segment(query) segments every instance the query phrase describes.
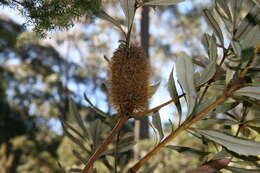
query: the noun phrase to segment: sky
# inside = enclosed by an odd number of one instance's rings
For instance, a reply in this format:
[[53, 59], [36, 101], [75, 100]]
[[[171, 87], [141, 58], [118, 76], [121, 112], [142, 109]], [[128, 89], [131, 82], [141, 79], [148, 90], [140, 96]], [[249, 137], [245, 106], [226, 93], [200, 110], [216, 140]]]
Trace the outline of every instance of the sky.
[[[153, 66], [161, 69], [161, 73], [163, 77], [160, 81], [154, 81], [152, 83], [161, 82], [160, 86], [150, 102], [150, 108], [157, 106], [171, 99], [167, 90], [167, 81], [170, 73], [175, 63], [172, 61], [166, 64], [161, 68], [159, 59], [153, 61]], [[106, 111], [107, 107], [104, 103], [105, 97], [101, 92], [97, 91], [95, 96], [90, 95], [91, 91], [83, 86], [80, 91], [83, 99], [83, 93], [86, 92], [95, 105], [96, 105], [102, 110]], [[170, 118], [174, 123], [178, 120], [175, 107], [173, 109], [173, 105], [168, 105], [170, 106], [165, 107], [160, 110], [161, 118], [164, 123], [168, 122]], [[0, 7], [0, 13], [3, 13], [11, 18], [18, 23], [21, 24], [25, 23], [26, 19], [21, 16], [18, 12], [13, 9]], [[184, 13], [189, 11], [192, 7], [191, 0], [187, 0], [184, 2], [177, 5], [180, 11]], [[52, 129], [59, 134], [61, 134], [62, 129], [60, 124], [58, 120], [53, 118], [49, 122]], [[165, 31], [163, 27], [156, 28], [151, 26], [150, 30], [151, 34], [156, 35], [164, 34]], [[170, 12], [166, 12], [161, 16], [162, 20], [168, 20], [171, 16]], [[150, 16], [152, 21], [154, 20], [158, 20], [157, 16], [155, 15], [156, 11], [152, 11]], [[57, 48], [61, 54], [65, 54], [64, 47], [57, 47]], [[69, 86], [71, 90], [78, 90], [72, 82]], [[118, 40], [119, 38], [115, 32], [111, 32], [112, 37]], [[181, 45], [174, 49], [181, 49], [185, 50], [185, 46]], [[184, 115], [186, 112], [186, 107], [183, 103], [183, 108]], [[32, 26], [27, 26], [27, 30], [32, 30]], [[72, 52], [72, 57], [77, 57], [77, 54]], [[51, 42], [51, 37], [47, 37], [47, 41]], [[91, 33], [92, 31], [89, 27], [87, 32]], [[115, 49], [117, 45], [110, 46]], [[99, 101], [95, 100], [96, 97], [98, 97]], [[181, 94], [180, 88], [178, 93]], [[71, 31], [73, 34], [73, 27]], [[100, 99], [103, 100], [100, 103]], [[175, 77], [176, 79], [176, 75], [174, 72]], [[123, 14], [122, 12], [121, 10], [121, 14]], [[195, 0], [198, 1], [200, 0]]]

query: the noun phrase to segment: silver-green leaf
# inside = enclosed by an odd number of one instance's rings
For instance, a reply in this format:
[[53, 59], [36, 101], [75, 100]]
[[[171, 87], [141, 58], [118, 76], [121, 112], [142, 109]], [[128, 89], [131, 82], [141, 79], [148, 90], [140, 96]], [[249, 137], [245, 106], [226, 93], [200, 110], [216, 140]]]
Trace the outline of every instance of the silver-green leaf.
[[162, 124], [159, 112], [157, 110], [152, 116], [152, 123], [153, 125], [157, 130], [159, 134], [160, 138], [161, 141], [164, 137], [163, 128], [162, 129]]
[[200, 86], [204, 84], [210, 80], [215, 75], [216, 71], [216, 64], [217, 63], [213, 62], [209, 64], [202, 72], [198, 79], [195, 80], [196, 86]]
[[148, 97], [151, 98], [155, 93], [159, 87], [160, 86], [160, 82], [157, 83], [153, 85], [149, 86], [148, 91]]
[[209, 48], [209, 57], [212, 62], [216, 62], [217, 58], [217, 46], [216, 39], [214, 35], [214, 34], [210, 37]]
[[195, 131], [209, 139], [227, 148], [227, 149], [242, 155], [256, 155], [260, 154], [260, 142], [253, 141], [251, 140], [243, 139], [229, 135], [226, 134], [218, 131], [213, 130], [195, 129]]
[[178, 3], [185, 1], [183, 0], [152, 0], [147, 2], [146, 2], [142, 5], [147, 6], [147, 5], [150, 6], [163, 6], [174, 5]]
[[211, 11], [207, 9], [203, 10], [204, 15], [207, 22], [212, 28], [214, 32], [217, 36], [219, 39], [221, 43], [221, 45], [224, 45], [224, 38], [221, 30], [219, 25], [218, 24], [218, 23], [214, 17], [213, 16]]
[[174, 150], [178, 152], [179, 153], [187, 155], [190, 155], [203, 156], [207, 155], [211, 152], [206, 152], [199, 150], [187, 147], [180, 146], [168, 145], [166, 147], [172, 150]]
[[234, 36], [234, 40], [240, 40], [244, 39], [247, 34], [250, 33], [253, 28], [259, 23], [260, 19], [260, 8], [256, 6], [255, 5], [245, 17], [242, 21], [237, 30]]
[[[175, 98], [178, 97], [178, 93], [177, 91], [175, 82], [173, 76], [173, 68], [172, 70], [169, 77], [168, 84], [168, 90], [170, 94], [171, 98]], [[174, 103], [177, 109], [179, 117], [179, 124], [182, 118], [182, 110], [181, 105], [179, 99], [175, 102]]]
[[133, 22], [134, 17], [135, 13], [135, 0], [120, 0], [120, 4], [126, 17], [126, 21], [128, 29], [129, 30]]
[[260, 86], [248, 86], [250, 87], [245, 87], [238, 90], [234, 92], [235, 95], [239, 95], [246, 96], [254, 98], [258, 100], [260, 100]]
[[84, 122], [81, 117], [79, 113], [73, 100], [71, 99], [69, 99], [69, 109], [70, 115], [74, 117], [75, 118], [77, 123], [82, 130], [85, 137], [89, 136], [88, 135], [88, 131], [85, 125], [84, 126]]
[[248, 169], [233, 167], [229, 166], [224, 169], [226, 169], [233, 172], [234, 173], [259, 173], [260, 171], [260, 169]]
[[96, 16], [111, 23], [122, 31], [123, 31], [123, 30], [119, 22], [119, 21], [116, 20], [105, 12], [104, 10], [99, 11], [101, 12], [95, 13], [95, 17]]
[[96, 120], [92, 123], [91, 122], [89, 130], [90, 132], [91, 138], [93, 142], [93, 149], [95, 150], [99, 145], [101, 141], [101, 131], [103, 130], [102, 126], [102, 122], [98, 119]]
[[181, 55], [177, 57], [176, 65], [176, 69], [177, 77], [181, 85], [185, 91], [188, 105], [188, 116], [192, 113], [196, 104], [197, 93], [196, 92], [194, 81], [194, 67], [192, 62], [192, 58], [186, 54], [185, 53], [181, 53]]

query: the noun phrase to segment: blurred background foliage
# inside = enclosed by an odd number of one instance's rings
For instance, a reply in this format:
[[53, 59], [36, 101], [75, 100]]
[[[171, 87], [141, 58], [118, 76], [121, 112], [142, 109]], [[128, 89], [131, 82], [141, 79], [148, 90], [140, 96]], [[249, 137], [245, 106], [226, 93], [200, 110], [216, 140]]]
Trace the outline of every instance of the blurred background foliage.
[[[53, 0], [49, 1], [43, 0], [32, 1], [22, 0], [0, 0], [0, 169], [0, 173], [61, 173], [67, 171], [72, 167], [80, 167], [85, 160], [83, 155], [80, 163], [78, 153], [82, 153], [82, 148], [72, 152], [78, 146], [69, 139], [62, 129], [59, 119], [60, 116], [71, 123], [74, 127], [78, 129], [75, 117], [69, 115], [69, 99], [72, 99], [87, 127], [97, 123], [97, 117], [101, 120], [108, 119], [112, 124], [104, 123], [100, 132], [104, 138], [113, 124], [113, 116], [107, 117], [100, 116], [83, 98], [83, 93], [87, 93], [90, 100], [105, 113], [111, 115], [115, 113], [110, 106], [107, 99], [105, 86], [107, 73], [107, 63], [103, 56], [110, 57], [119, 44], [118, 42], [122, 37], [117, 29], [107, 22], [94, 17], [101, 11], [101, 7], [123, 24], [123, 14], [116, 0], [107, 0], [100, 1], [62, 0]], [[161, 86], [150, 105], [155, 105], [170, 98], [166, 91], [168, 77], [178, 50], [185, 50], [199, 62], [206, 55], [200, 41], [204, 32], [209, 29], [202, 17], [202, 9], [211, 5], [211, 1], [187, 0], [186, 2], [173, 6], [150, 9], [150, 57], [154, 69], [152, 82], [161, 81]], [[198, 157], [189, 157], [166, 148], [143, 168], [143, 172], [156, 165], [155, 173], [161, 173], [176, 172], [181, 173], [194, 168], [203, 161]], [[186, 132], [173, 141], [175, 145], [193, 146], [201, 150], [204, 144]], [[151, 138], [143, 140], [135, 146], [142, 157], [155, 143], [153, 129], [150, 129]], [[113, 166], [113, 154], [105, 156], [96, 164], [105, 172], [111, 172], [108, 166]], [[131, 163], [134, 154], [132, 148], [121, 152], [122, 164], [118, 163], [118, 167], [123, 170], [124, 160]], [[134, 40], [140, 40], [140, 27], [141, 11], [138, 11], [133, 32]], [[122, 137], [133, 133], [134, 123], [130, 122], [122, 133]], [[166, 132], [170, 129], [166, 121], [169, 117], [174, 123], [177, 119], [177, 111], [170, 113], [175, 115], [164, 118]], [[93, 148], [96, 141], [84, 141], [87, 147]], [[219, 126], [214, 123], [210, 126]], [[15, 17], [19, 14], [23, 17]], [[34, 34], [33, 30], [39, 32]]]

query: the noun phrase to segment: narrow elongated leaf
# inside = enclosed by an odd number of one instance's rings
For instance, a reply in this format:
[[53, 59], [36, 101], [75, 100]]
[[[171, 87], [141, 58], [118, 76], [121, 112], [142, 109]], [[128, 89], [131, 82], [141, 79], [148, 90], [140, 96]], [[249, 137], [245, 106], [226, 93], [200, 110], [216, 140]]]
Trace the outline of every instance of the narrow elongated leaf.
[[231, 160], [232, 159], [226, 158], [222, 158], [224, 159], [217, 160], [213, 160], [204, 164], [198, 168], [191, 171], [185, 172], [188, 173], [214, 173], [223, 168], [227, 167]]
[[[173, 68], [172, 70], [169, 77], [168, 84], [168, 90], [170, 94], [171, 98], [175, 98], [178, 97], [178, 93], [177, 91], [175, 82], [173, 76]], [[179, 117], [179, 124], [182, 118], [182, 110], [179, 98], [176, 102], [174, 102], [175, 105], [177, 109]]]
[[120, 0], [120, 4], [126, 17], [126, 19], [128, 30], [129, 30], [133, 22], [134, 17], [135, 13], [135, 0]]
[[204, 15], [208, 24], [212, 27], [214, 32], [217, 36], [219, 39], [221, 43], [221, 45], [224, 45], [224, 40], [222, 32], [217, 22], [210, 11], [208, 9], [204, 9], [206, 10], [203, 10]]
[[94, 105], [89, 99], [86, 94], [85, 92], [84, 94], [84, 98], [93, 109], [97, 114], [101, 116], [103, 120], [107, 118], [106, 117], [110, 116], [108, 115], [104, 112], [96, 107]]
[[260, 127], [260, 118], [255, 118], [257, 119], [250, 120], [244, 123], [246, 123], [246, 124], [251, 126]]
[[142, 5], [148, 6], [146, 5], [153, 6], [165, 6], [174, 5], [178, 3], [185, 1], [183, 0], [152, 0], [147, 2], [146, 2]]
[[82, 141], [82, 140], [79, 139], [74, 136], [65, 128], [63, 124], [62, 123], [63, 127], [64, 133], [70, 140], [76, 144], [82, 149], [88, 153], [89, 151], [88, 150], [84, 145]]
[[239, 57], [241, 57], [241, 53], [242, 49], [240, 43], [241, 42], [235, 41], [231, 41], [232, 46], [236, 55]]
[[239, 95], [251, 97], [256, 99], [260, 100], [260, 86], [252, 86], [248, 87], [245, 87], [238, 90], [234, 92], [235, 95]]
[[224, 169], [226, 169], [233, 172], [234, 173], [259, 173], [260, 171], [260, 169], [250, 169], [238, 168], [229, 166]]
[[105, 12], [105, 11], [102, 10], [97, 13], [95, 13], [95, 17], [96, 16], [111, 23], [122, 31], [123, 31], [123, 30], [119, 22]]
[[224, 103], [216, 107], [214, 111], [217, 113], [224, 113], [236, 107], [238, 104], [237, 102], [232, 102], [230, 103]]
[[69, 111], [71, 116], [75, 117], [77, 123], [82, 130], [85, 137], [89, 136], [88, 133], [88, 131], [84, 124], [84, 122], [81, 117], [73, 100], [71, 99], [69, 99]]
[[259, 8], [256, 6], [254, 6], [242, 21], [237, 30], [234, 36], [234, 39], [237, 40], [242, 40], [259, 22], [260, 18], [260, 8]]
[[159, 134], [160, 138], [161, 141], [164, 137], [164, 136], [161, 120], [160, 115], [158, 111], [156, 111], [152, 116], [152, 123], [153, 125], [157, 130]]
[[206, 124], [216, 124], [231, 125], [235, 125], [239, 123], [237, 122], [232, 120], [226, 119], [224, 119], [220, 118], [222, 119], [207, 118], [208, 119], [203, 119], [203, 122], [204, 120]]
[[204, 84], [210, 80], [215, 75], [216, 71], [216, 66], [215, 62], [213, 62], [209, 64], [202, 72], [202, 73], [199, 78], [195, 81], [196, 85], [196, 86], [200, 86]]
[[221, 6], [221, 8], [228, 18], [230, 21], [232, 18], [232, 16], [228, 5], [226, 1], [224, 0], [215, 0], [216, 6], [217, 4], [220, 8]]
[[148, 93], [149, 98], [151, 98], [155, 93], [159, 87], [160, 86], [160, 82], [157, 83], [153, 85], [149, 86]]
[[243, 0], [231, 0], [231, 10], [233, 19], [232, 23], [233, 22], [235, 28], [236, 28], [238, 23], [239, 15], [241, 9], [242, 3], [243, 5]]
[[209, 54], [209, 48], [211, 36], [210, 35], [205, 33], [202, 38], [202, 40], [201, 40], [204, 47], [208, 54]]
[[82, 172], [82, 169], [76, 168], [72, 168], [68, 171], [71, 172], [78, 172], [78, 173]]
[[68, 123], [65, 121], [61, 119], [63, 128], [67, 128], [65, 129], [70, 130], [77, 135], [83, 140], [89, 139], [88, 138], [88, 136], [86, 136], [86, 138], [76, 129]]
[[222, 148], [220, 152], [216, 153], [216, 155], [213, 155], [215, 156], [211, 159], [213, 160], [217, 160], [229, 157], [233, 157], [232, 156], [230, 153], [229, 154], [225, 148]]
[[212, 130], [208, 130], [196, 129], [195, 131], [209, 139], [223, 146], [232, 151], [242, 155], [256, 155], [260, 154], [260, 142], [258, 142], [250, 140], [243, 139], [229, 135], [223, 133], [218, 131]]
[[193, 77], [194, 71], [194, 67], [192, 63], [192, 58], [187, 55], [184, 53], [182, 53], [177, 59], [176, 63], [176, 67], [177, 77], [181, 85], [185, 91], [186, 93], [186, 97], [188, 105], [188, 116], [193, 112], [196, 102], [197, 95], [196, 92], [194, 81], [194, 75]]
[[101, 155], [108, 155], [115, 156], [114, 154], [115, 152], [122, 153], [133, 149], [133, 148], [136, 143], [137, 142], [130, 142], [132, 143], [128, 143], [126, 146], [126, 144], [124, 145], [120, 145], [115, 148], [110, 149], [108, 150], [103, 154]]
[[211, 152], [206, 152], [191, 148], [187, 147], [180, 146], [168, 145], [166, 147], [172, 150], [174, 150], [182, 154], [189, 155], [204, 156], [209, 154]]
[[82, 164], [86, 164], [87, 159], [84, 159], [79, 152], [73, 149], [72, 152], [75, 158], [76, 157]]
[[92, 124], [91, 122], [90, 129], [89, 127], [91, 137], [93, 142], [93, 149], [95, 150], [99, 145], [101, 141], [101, 135], [102, 125], [100, 120], [99, 119], [95, 120]]
[[[251, 48], [258, 44], [260, 41], [260, 25], [256, 25], [258, 26], [254, 26], [250, 31], [244, 38], [241, 42], [241, 47], [242, 49]], [[256, 37], [257, 36], [259, 37]]]
[[215, 63], [217, 59], [217, 46], [216, 39], [214, 35], [214, 33], [210, 38], [209, 47], [209, 51], [210, 49], [209, 53], [209, 57], [212, 63], [213, 61]]

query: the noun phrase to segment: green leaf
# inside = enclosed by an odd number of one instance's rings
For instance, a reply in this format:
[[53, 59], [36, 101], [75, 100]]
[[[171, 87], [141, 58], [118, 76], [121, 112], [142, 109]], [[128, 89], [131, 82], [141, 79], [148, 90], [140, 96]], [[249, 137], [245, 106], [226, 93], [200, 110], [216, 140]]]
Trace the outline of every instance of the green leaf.
[[149, 86], [148, 91], [148, 95], [150, 99], [156, 92], [160, 85], [160, 82], [157, 82], [156, 84]]
[[116, 20], [105, 12], [106, 11], [102, 10], [97, 13], [95, 15], [98, 17], [111, 23], [122, 31], [123, 31], [123, 30], [119, 22], [119, 21]]
[[161, 141], [164, 137], [163, 128], [162, 129], [162, 124], [159, 112], [157, 110], [154, 114], [153, 112], [152, 119], [152, 123], [153, 125], [157, 130], [159, 134], [160, 138]]
[[254, 48], [252, 47], [248, 47], [250, 48], [243, 49], [241, 53], [242, 58], [241, 61], [242, 62], [248, 61], [249, 60], [253, 58], [254, 56]]
[[147, 5], [151, 6], [165, 6], [174, 5], [178, 3], [185, 1], [183, 0], [152, 0], [147, 2], [146, 2], [142, 5], [147, 6]]
[[96, 120], [92, 123], [91, 122], [89, 130], [90, 132], [91, 138], [93, 142], [93, 150], [94, 150], [98, 147], [101, 142], [101, 134], [103, 129], [102, 124], [102, 122], [98, 119]]
[[103, 120], [107, 118], [106, 117], [110, 116], [104, 112], [93, 105], [93, 104], [89, 99], [86, 94], [85, 92], [84, 94], [84, 98], [93, 109], [100, 117], [101, 115], [101, 119]]
[[218, 131], [212, 130], [195, 129], [195, 131], [209, 139], [227, 148], [227, 149], [242, 155], [256, 155], [260, 154], [260, 143], [255, 141], [243, 139], [229, 135], [223, 133]]
[[172, 150], [174, 150], [182, 154], [189, 155], [204, 156], [210, 154], [210, 152], [206, 152], [199, 150], [187, 147], [180, 146], [168, 145], [166, 147]]
[[213, 16], [211, 12], [207, 9], [206, 9], [202, 11], [204, 12], [203, 13], [205, 17], [208, 24], [212, 27], [214, 32], [217, 36], [219, 39], [221, 43], [221, 45], [224, 45], [224, 40], [222, 32], [218, 24], [218, 23]]
[[88, 153], [89, 153], [88, 149], [85, 147], [82, 141], [82, 140], [79, 139], [72, 135], [64, 126], [64, 124], [62, 124], [64, 132], [64, 133], [70, 140], [76, 144], [82, 149]]
[[237, 122], [232, 120], [220, 118], [219, 119], [215, 118], [206, 118], [208, 119], [203, 119], [203, 122], [204, 120], [206, 124], [216, 124], [231, 125], [236, 125], [239, 123]]
[[187, 55], [184, 53], [181, 54], [181, 55], [177, 57], [176, 65], [176, 69], [177, 77], [181, 85], [185, 91], [188, 105], [188, 116], [193, 112], [196, 102], [197, 95], [194, 82], [194, 75], [193, 77], [194, 71], [194, 67], [192, 63], [192, 58]]
[[231, 44], [236, 55], [240, 58], [241, 56], [242, 49], [240, 43], [241, 42], [235, 41], [231, 41]]
[[84, 126], [84, 122], [81, 117], [73, 100], [70, 97], [69, 102], [69, 112], [71, 116], [75, 117], [77, 123], [82, 130], [85, 137], [89, 136], [88, 133], [88, 131], [85, 125]]
[[241, 159], [241, 160], [253, 162], [258, 161], [260, 160], [260, 158], [256, 156], [250, 156], [240, 155], [236, 153], [226, 149], [226, 153], [227, 152], [234, 157]]
[[260, 169], [248, 169], [233, 167], [229, 166], [224, 169], [234, 172], [232, 173], [259, 173], [260, 171]]
[[205, 33], [202, 38], [202, 40], [201, 40], [204, 47], [208, 54], [209, 54], [209, 47], [211, 36], [210, 35]]
[[230, 102], [232, 103], [224, 103], [220, 105], [215, 108], [214, 112], [219, 113], [224, 113], [236, 107], [239, 103], [235, 102]]
[[[169, 77], [168, 84], [168, 90], [170, 94], [171, 98], [175, 98], [178, 97], [178, 93], [177, 91], [175, 82], [173, 76], [173, 68], [172, 70]], [[180, 124], [182, 117], [182, 110], [179, 98], [176, 102], [174, 102], [175, 105], [177, 109], [179, 117], [179, 124]]]
[[238, 21], [239, 17], [239, 14], [241, 9], [242, 3], [243, 5], [243, 0], [231, 0], [231, 9], [232, 15], [233, 19], [232, 17], [232, 22], [234, 26], [234, 28], [236, 28], [239, 20]]
[[79, 160], [82, 164], [86, 164], [87, 159], [84, 159], [79, 152], [73, 149], [72, 152], [73, 156]]
[[[258, 26], [254, 26], [250, 31], [244, 38], [241, 42], [241, 45], [242, 49], [251, 48], [251, 47], [255, 47], [256, 44], [260, 42], [260, 37], [257, 35], [260, 35], [260, 25], [256, 25]], [[257, 36], [259, 37], [256, 37]]]
[[70, 167], [69, 172], [76, 172], [81, 173], [82, 171], [82, 169], [76, 168], [71, 168]]
[[214, 62], [215, 63], [217, 59], [217, 46], [216, 39], [214, 35], [214, 34], [210, 37], [209, 44], [209, 57], [211, 61], [212, 62]]
[[214, 76], [216, 72], [216, 64], [217, 63], [213, 62], [208, 65], [207, 66], [202, 72], [202, 73], [199, 77], [199, 78], [195, 80], [196, 85], [197, 87], [202, 85], [209, 81]]
[[260, 127], [260, 118], [255, 118], [257, 119], [250, 120], [246, 122], [245, 123], [250, 126]]
[[228, 152], [227, 151], [225, 148], [222, 148], [220, 152], [216, 153], [212, 159], [213, 160], [217, 160], [222, 159], [228, 157], [232, 157], [232, 155]]
[[191, 171], [186, 172], [188, 173], [214, 173], [223, 168], [228, 167], [226, 166], [230, 163], [231, 159], [227, 158], [222, 158], [224, 159], [216, 160], [212, 160], [193, 170]]
[[215, 3], [217, 7], [220, 7], [228, 18], [230, 21], [232, 18], [232, 16], [228, 5], [226, 0], [215, 0]]
[[128, 29], [129, 30], [133, 22], [135, 13], [135, 0], [120, 0], [120, 4], [126, 17], [126, 21]]
[[254, 6], [242, 21], [237, 30], [234, 36], [234, 40], [241, 40], [245, 38], [247, 34], [249, 34], [254, 27], [258, 25], [260, 18], [260, 14], [259, 16], [260, 10], [260, 8], [256, 7], [258, 6]]
[[68, 130], [69, 129], [70, 130], [77, 135], [82, 139], [85, 140], [89, 138], [89, 136], [85, 136], [85, 137], [76, 129], [68, 123], [62, 119], [61, 120], [62, 125], [63, 123], [63, 128], [66, 128]]
[[103, 155], [109, 155], [114, 156], [115, 151], [116, 152], [121, 153], [134, 149], [133, 148], [136, 143], [137, 142], [132, 141], [131, 143], [126, 144], [117, 146], [117, 147], [107, 150]]
[[258, 100], [260, 100], [260, 86], [248, 86], [250, 87], [245, 87], [237, 90], [237, 91], [234, 92], [234, 95], [240, 95], [254, 98]]

